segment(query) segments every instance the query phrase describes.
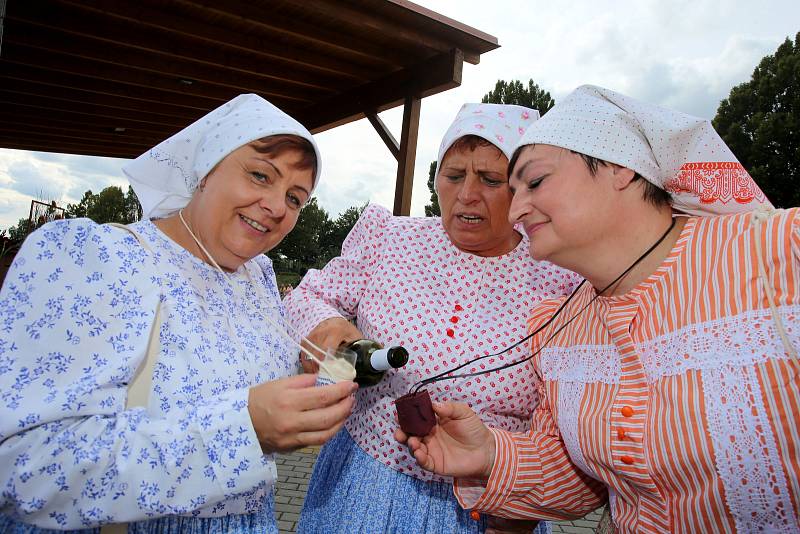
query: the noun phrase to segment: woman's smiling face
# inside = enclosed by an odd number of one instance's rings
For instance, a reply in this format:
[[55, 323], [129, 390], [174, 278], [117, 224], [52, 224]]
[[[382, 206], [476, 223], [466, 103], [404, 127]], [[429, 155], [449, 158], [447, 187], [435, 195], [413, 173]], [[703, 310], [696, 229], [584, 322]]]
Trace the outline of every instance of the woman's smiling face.
[[583, 257], [604, 234], [605, 222], [619, 215], [608, 211], [614, 200], [606, 174], [611, 167], [600, 167], [594, 177], [580, 155], [559, 147], [537, 144], [523, 148], [516, 162], [509, 182], [513, 195], [509, 216], [511, 223], [521, 223], [529, 237], [531, 257], [538, 260], [547, 260], [562, 266], [571, 265], [591, 258]]
[[186, 209], [190, 216], [192, 227], [215, 260], [223, 267], [234, 270], [246, 261], [275, 247], [295, 227], [301, 208], [308, 200], [313, 184], [313, 170], [302, 165], [304, 155], [300, 150], [290, 148], [273, 155], [266, 154], [256, 149], [258, 141], [243, 146], [233, 151], [214, 167], [204, 179]]

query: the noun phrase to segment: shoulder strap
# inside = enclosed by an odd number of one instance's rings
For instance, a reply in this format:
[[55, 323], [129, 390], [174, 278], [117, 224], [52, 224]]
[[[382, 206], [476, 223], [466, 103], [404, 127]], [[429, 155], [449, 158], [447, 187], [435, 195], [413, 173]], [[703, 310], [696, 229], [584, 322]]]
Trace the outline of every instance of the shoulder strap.
[[152, 253], [152, 249], [141, 234], [140, 234], [130, 226], [123, 224], [114, 222], [110, 222], [105, 224], [105, 225], [123, 230], [129, 233], [136, 238], [139, 243], [147, 252]]
[[[160, 351], [161, 303], [159, 302], [156, 309], [153, 323], [148, 341], [145, 357], [129, 383], [126, 402], [126, 409], [137, 407], [147, 407], [152, 384], [153, 369]], [[139, 233], [129, 226], [117, 223], [107, 223], [111, 226], [122, 229], [132, 234], [146, 251], [152, 252], [150, 246]]]
[[[159, 301], [156, 310], [154, 320], [148, 341], [145, 357], [129, 383], [128, 388], [125, 409], [137, 407], [147, 407], [152, 384], [153, 368], [160, 352], [161, 301]], [[100, 534], [128, 534], [128, 523], [115, 523], [101, 526]], [[124, 230], [132, 234], [147, 252], [153, 251], [141, 235], [130, 226], [117, 223], [108, 223], [108, 225]]]
[[152, 386], [152, 378], [154, 366], [160, 353], [161, 302], [159, 302], [156, 309], [155, 316], [147, 346], [145, 357], [130, 382], [129, 381], [126, 403], [126, 409], [137, 407], [147, 407]]

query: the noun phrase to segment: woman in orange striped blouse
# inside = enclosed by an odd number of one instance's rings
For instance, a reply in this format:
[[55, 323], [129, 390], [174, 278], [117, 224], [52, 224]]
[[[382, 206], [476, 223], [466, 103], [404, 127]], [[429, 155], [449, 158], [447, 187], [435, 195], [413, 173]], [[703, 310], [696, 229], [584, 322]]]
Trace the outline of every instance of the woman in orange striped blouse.
[[530, 321], [532, 353], [542, 401], [526, 435], [486, 428], [465, 404], [436, 404], [439, 425], [421, 440], [396, 431], [399, 441], [407, 441], [421, 467], [456, 477], [455, 491], [462, 507], [507, 517], [561, 519], [578, 517], [599, 506], [608, 497], [614, 524], [619, 532], [800, 532], [800, 366], [796, 347], [800, 346], [800, 209], [768, 212], [768, 201], [707, 121], [648, 105], [598, 87], [582, 86], [527, 131], [509, 167], [514, 196], [510, 218], [523, 224], [531, 239], [531, 254], [582, 274], [588, 280], [571, 298], [549, 301], [536, 308]]

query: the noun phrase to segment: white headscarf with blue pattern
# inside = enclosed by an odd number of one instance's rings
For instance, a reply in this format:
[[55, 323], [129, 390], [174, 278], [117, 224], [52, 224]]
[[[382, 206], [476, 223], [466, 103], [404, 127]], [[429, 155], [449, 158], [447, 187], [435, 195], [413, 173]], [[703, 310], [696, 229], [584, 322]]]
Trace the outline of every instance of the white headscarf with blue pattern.
[[123, 170], [130, 182], [142, 206], [144, 218], [159, 218], [171, 215], [187, 205], [199, 183], [217, 163], [234, 150], [254, 140], [273, 135], [294, 135], [308, 140], [314, 148], [317, 160], [317, 169], [313, 185], [317, 185], [321, 171], [321, 159], [318, 147], [309, 131], [297, 121], [266, 100], [255, 94], [242, 94], [209, 113], [124, 166]]

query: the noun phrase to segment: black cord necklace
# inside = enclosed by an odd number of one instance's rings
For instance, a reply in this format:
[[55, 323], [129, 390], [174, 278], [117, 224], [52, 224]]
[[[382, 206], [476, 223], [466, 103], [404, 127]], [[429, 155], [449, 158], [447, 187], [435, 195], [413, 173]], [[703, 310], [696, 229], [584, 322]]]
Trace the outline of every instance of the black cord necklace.
[[497, 353], [481, 356], [425, 379], [414, 384], [411, 389], [415, 393], [425, 386], [440, 381], [472, 377], [497, 371], [512, 367], [528, 361], [536, 356], [548, 345], [550, 341], [588, 308], [595, 300], [620, 281], [664, 241], [676, 224], [676, 218], [673, 217], [670, 226], [657, 241], [624, 271], [591, 299], [587, 304], [571, 317], [546, 340], [536, 352], [522, 359], [500, 366], [476, 372], [447, 376], [456, 371], [486, 358], [495, 357], [508, 352], [531, 338], [547, 327], [559, 316], [566, 306], [573, 298], [586, 281], [585, 279], [579, 284], [545, 323], [528, 335]]

